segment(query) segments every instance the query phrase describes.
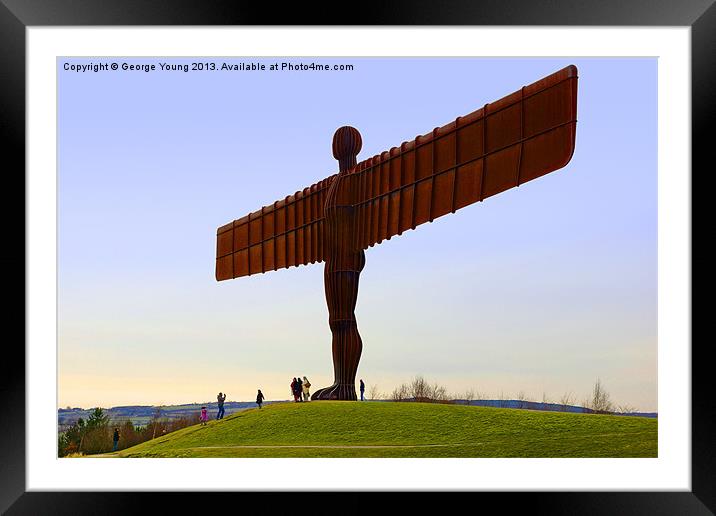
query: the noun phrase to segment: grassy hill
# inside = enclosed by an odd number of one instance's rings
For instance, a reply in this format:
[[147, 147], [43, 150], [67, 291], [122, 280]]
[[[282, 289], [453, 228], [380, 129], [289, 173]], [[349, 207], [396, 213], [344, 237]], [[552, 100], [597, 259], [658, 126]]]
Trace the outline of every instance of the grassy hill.
[[657, 420], [649, 418], [549, 412], [440, 404], [368, 402], [311, 402], [307, 403], [283, 403], [242, 411], [219, 421], [211, 421], [205, 426], [195, 425], [107, 456], [126, 457], [574, 457], [657, 457]]

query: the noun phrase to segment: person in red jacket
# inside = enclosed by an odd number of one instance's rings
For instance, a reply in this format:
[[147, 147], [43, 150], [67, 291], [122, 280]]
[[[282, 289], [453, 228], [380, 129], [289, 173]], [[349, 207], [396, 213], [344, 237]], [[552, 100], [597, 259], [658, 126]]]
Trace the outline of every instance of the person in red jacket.
[[291, 384], [291, 391], [294, 398], [294, 402], [298, 402], [298, 396], [296, 387], [297, 385], [297, 380], [294, 376], [292, 383]]

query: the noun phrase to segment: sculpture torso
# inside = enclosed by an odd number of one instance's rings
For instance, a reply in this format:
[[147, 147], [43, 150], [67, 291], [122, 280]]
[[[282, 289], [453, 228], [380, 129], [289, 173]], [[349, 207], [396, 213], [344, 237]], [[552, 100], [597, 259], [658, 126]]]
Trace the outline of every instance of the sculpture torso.
[[365, 252], [357, 247], [356, 230], [356, 211], [354, 207], [354, 186], [350, 173], [356, 162], [356, 157], [361, 145], [360, 134], [353, 128], [345, 127], [339, 129], [334, 137], [333, 145], [334, 155], [339, 161], [341, 170], [329, 188], [324, 209], [325, 242], [326, 246], [324, 277], [325, 290], [332, 336], [332, 347], [335, 378], [332, 386], [320, 390], [313, 394], [312, 399], [327, 399], [356, 400], [355, 379], [358, 364], [362, 350], [362, 343], [358, 330], [354, 311], [357, 299], [359, 276], [365, 264]]
[[364, 250], [357, 249], [356, 233], [357, 229], [356, 210], [353, 205], [352, 179], [348, 171], [341, 171], [329, 188], [324, 208], [326, 248], [326, 269], [333, 271], [347, 271], [360, 272], [365, 264]]

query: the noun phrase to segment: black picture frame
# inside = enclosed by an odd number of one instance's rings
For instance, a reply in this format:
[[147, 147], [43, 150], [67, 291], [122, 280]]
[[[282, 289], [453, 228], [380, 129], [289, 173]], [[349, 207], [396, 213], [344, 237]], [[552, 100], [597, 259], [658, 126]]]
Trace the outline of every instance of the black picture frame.
[[[596, 3], [585, 0], [461, 0], [448, 3], [422, 0], [345, 4], [300, 3], [277, 6], [268, 3], [228, 1], [174, 0], [170, 2], [123, 0], [0, 0], [0, 90], [0, 139], [5, 166], [6, 202], [2, 203], [5, 236], [4, 241], [12, 244], [12, 251], [3, 253], [6, 285], [12, 288], [23, 302], [11, 297], [4, 318], [19, 328], [24, 342], [25, 287], [16, 271], [25, 269], [25, 245], [21, 257], [16, 249], [25, 239], [25, 226], [16, 222], [21, 208], [8, 200], [25, 198], [25, 29], [33, 26], [194, 25], [344, 25], [348, 19], [355, 25], [427, 25], [678, 26], [691, 27], [692, 119], [692, 170], [705, 171], [711, 124], [716, 117], [713, 94], [716, 90], [716, 7], [713, 0], [602, 0]], [[449, 493], [450, 496], [470, 497], [470, 504], [493, 500], [511, 511], [520, 506], [532, 513], [568, 514], [713, 514], [716, 510], [716, 425], [713, 421], [716, 407], [710, 388], [711, 364], [707, 357], [708, 344], [691, 340], [692, 364], [692, 490], [688, 492], [597, 492]], [[8, 514], [67, 514], [135, 512], [150, 501], [181, 503], [184, 511], [201, 510], [211, 506], [226, 507], [228, 493], [201, 494], [171, 493], [26, 492], [25, 391], [25, 353], [18, 340], [6, 339], [0, 377], [3, 413], [11, 414], [13, 425], [5, 425], [0, 441], [0, 509]], [[345, 513], [371, 510], [374, 495], [353, 492], [340, 494], [345, 498]], [[291, 511], [305, 507], [305, 498], [297, 493], [272, 493], [270, 503], [276, 512], [284, 504]], [[403, 504], [424, 504], [425, 492], [401, 495]], [[252, 494], [239, 493], [242, 501]]]

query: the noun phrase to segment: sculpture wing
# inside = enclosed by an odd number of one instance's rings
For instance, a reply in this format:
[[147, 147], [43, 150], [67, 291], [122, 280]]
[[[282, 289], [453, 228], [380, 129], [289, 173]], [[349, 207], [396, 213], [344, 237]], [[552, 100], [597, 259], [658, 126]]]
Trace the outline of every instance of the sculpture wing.
[[482, 108], [400, 146], [357, 164], [352, 176], [357, 197], [356, 207], [358, 211], [357, 236], [359, 249], [365, 249], [402, 232], [476, 202], [561, 168], [569, 162], [574, 150], [576, 128], [577, 68], [571, 65]]
[[[348, 178], [341, 186], [354, 192], [357, 218], [357, 249], [365, 249], [402, 232], [563, 167], [569, 162], [574, 150], [576, 129], [577, 69], [573, 65], [561, 70], [431, 132], [356, 165]], [[324, 207], [328, 188], [337, 175], [333, 175], [305, 189], [217, 229], [216, 279], [220, 281], [263, 272], [323, 261], [323, 243]]]
[[333, 175], [325, 179], [272, 204], [218, 228], [215, 277], [219, 281], [284, 268], [323, 261], [323, 218], [325, 199], [328, 187], [337, 175]]

